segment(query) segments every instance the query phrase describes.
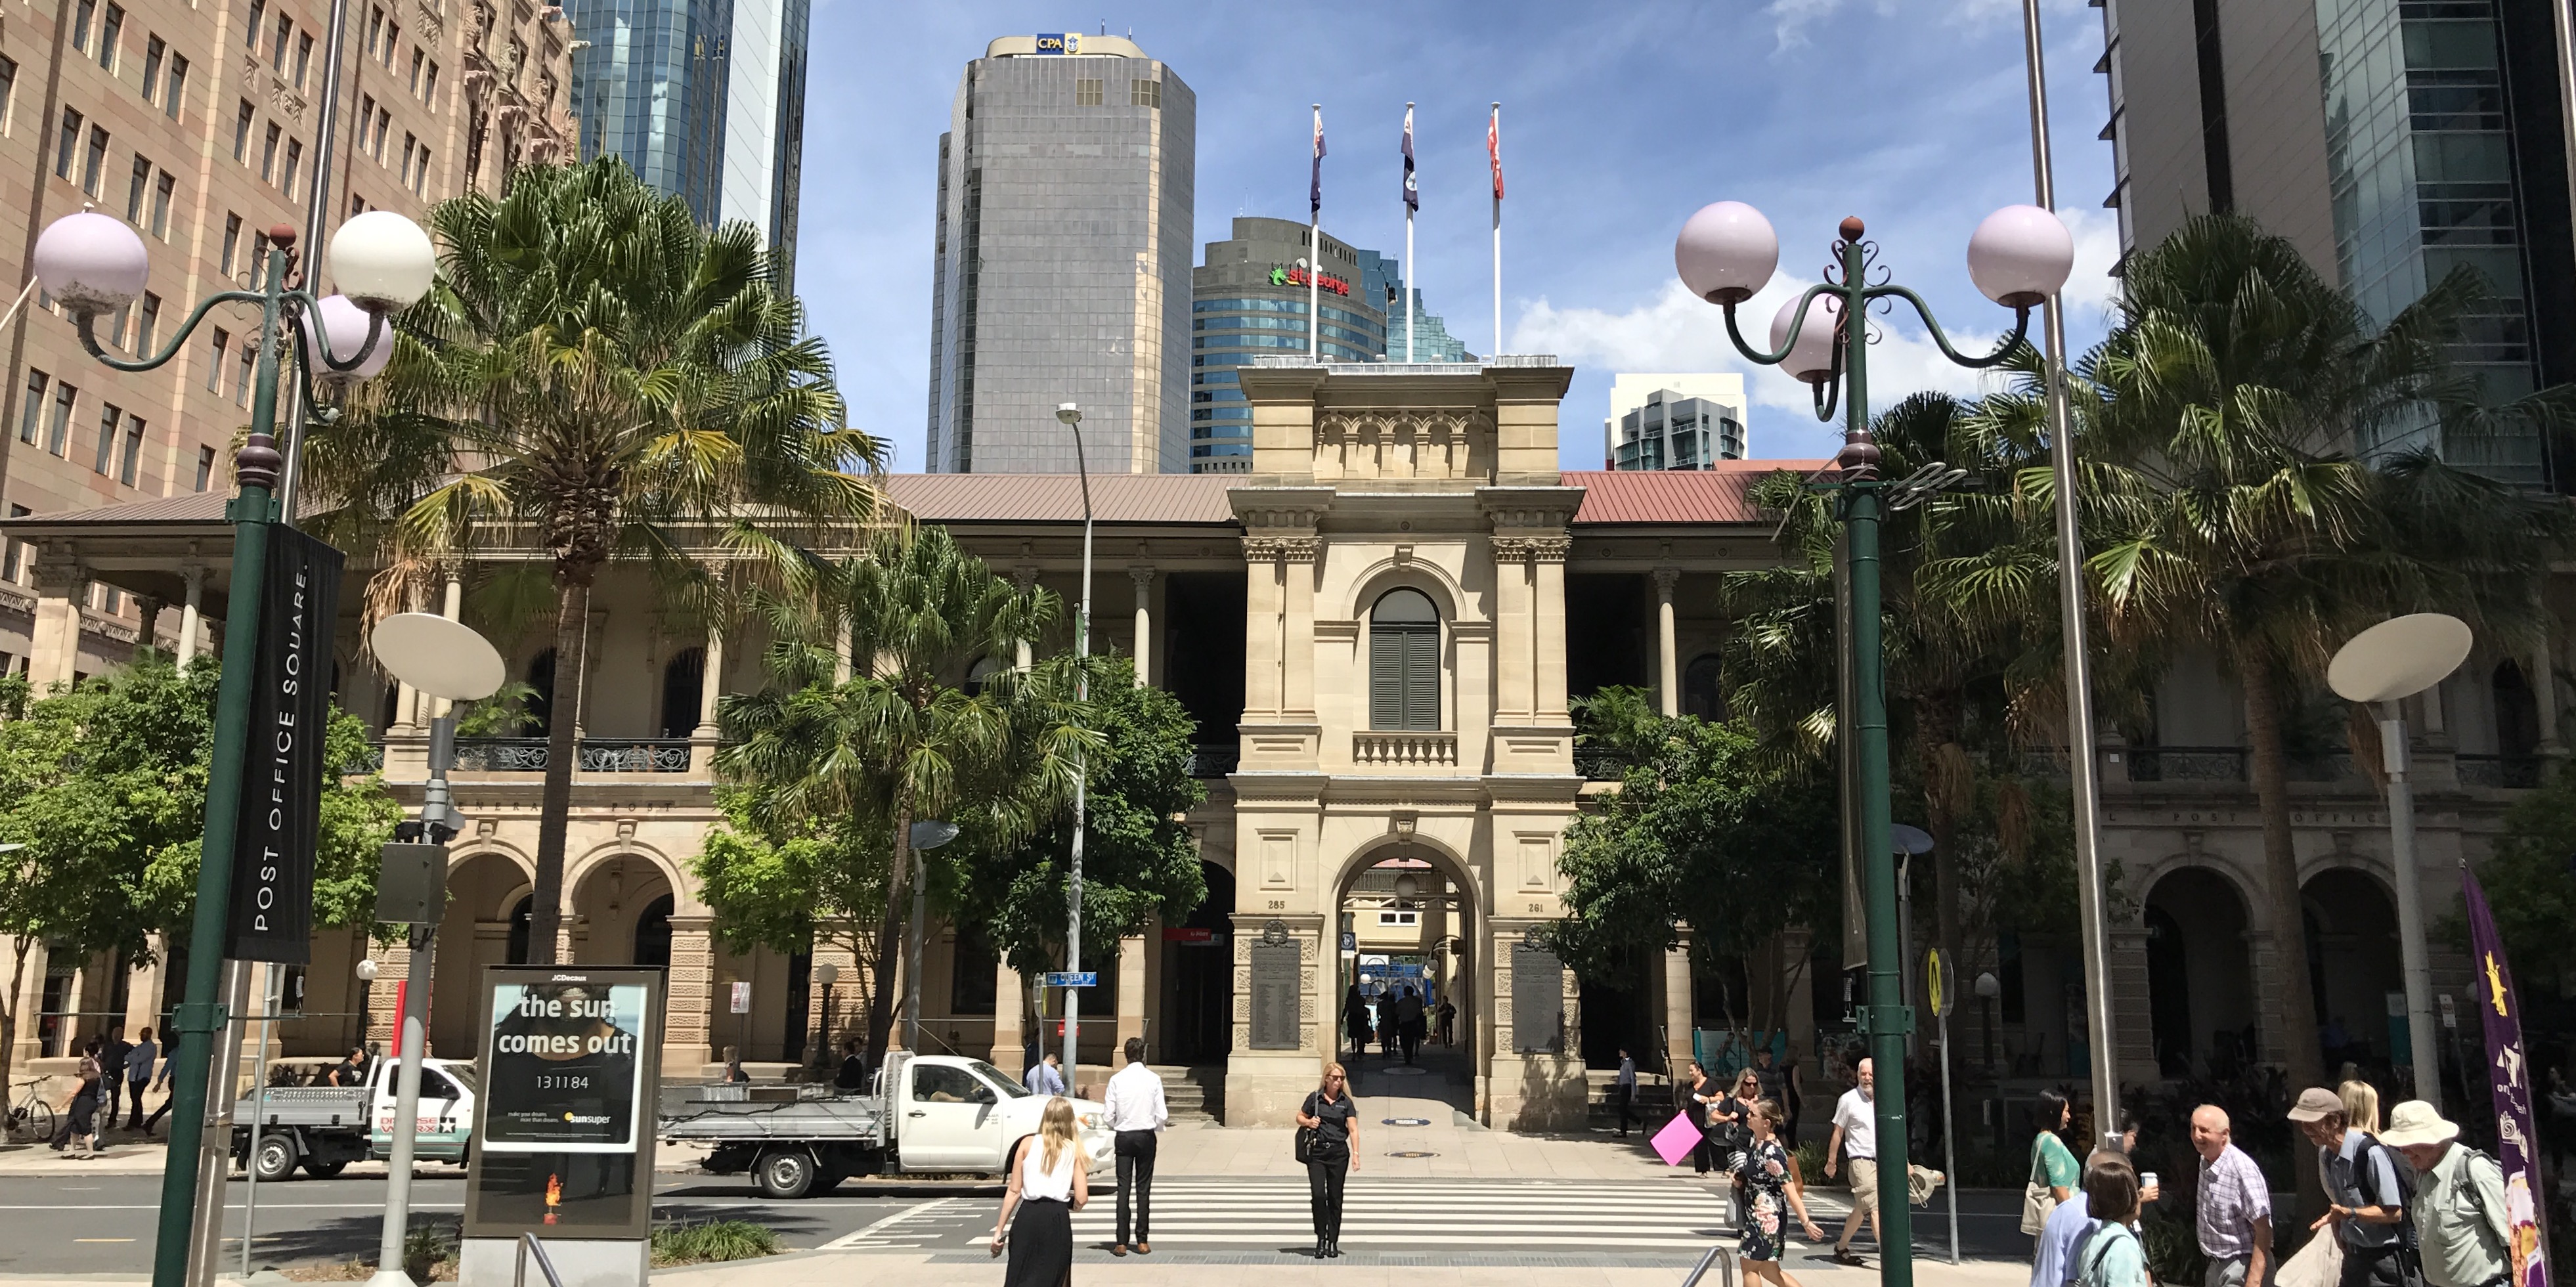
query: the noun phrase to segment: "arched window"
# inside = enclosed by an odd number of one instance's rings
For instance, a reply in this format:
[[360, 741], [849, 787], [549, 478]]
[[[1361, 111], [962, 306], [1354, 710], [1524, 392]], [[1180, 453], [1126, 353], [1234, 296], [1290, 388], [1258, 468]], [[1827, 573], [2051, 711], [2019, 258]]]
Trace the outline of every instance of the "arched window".
[[662, 737], [681, 738], [690, 736], [698, 726], [703, 694], [705, 652], [700, 648], [689, 648], [675, 655], [664, 667], [662, 687]]
[[556, 650], [549, 648], [537, 655], [528, 665], [524, 680], [534, 690], [525, 700], [523, 708], [530, 720], [534, 733], [543, 734], [550, 731], [557, 657]]
[[1441, 727], [1440, 694], [1441, 629], [1437, 609], [1426, 595], [1410, 588], [1397, 588], [1378, 598], [1370, 618], [1370, 727], [1381, 730], [1435, 730]]

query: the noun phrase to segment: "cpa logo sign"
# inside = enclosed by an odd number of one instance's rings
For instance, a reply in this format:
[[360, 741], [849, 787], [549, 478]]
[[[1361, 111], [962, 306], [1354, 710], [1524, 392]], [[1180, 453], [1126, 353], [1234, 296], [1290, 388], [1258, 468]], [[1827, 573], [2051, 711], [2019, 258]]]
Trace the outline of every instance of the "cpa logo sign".
[[1079, 33], [1044, 33], [1036, 36], [1036, 53], [1043, 55], [1073, 55], [1079, 52]]

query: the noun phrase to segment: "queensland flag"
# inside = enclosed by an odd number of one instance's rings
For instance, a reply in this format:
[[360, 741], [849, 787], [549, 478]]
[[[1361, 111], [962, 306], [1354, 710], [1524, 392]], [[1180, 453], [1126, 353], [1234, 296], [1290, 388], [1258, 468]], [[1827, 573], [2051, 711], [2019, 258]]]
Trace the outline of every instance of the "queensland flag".
[[1403, 199], [1409, 211], [1418, 211], [1418, 196], [1413, 135], [1414, 109], [1409, 105], [1405, 116], [1402, 139], [1403, 175]]
[[1321, 162], [1326, 154], [1326, 145], [1321, 118], [1320, 104], [1314, 107], [1313, 124], [1313, 156], [1310, 186], [1310, 218], [1319, 218], [1321, 201]]
[[1498, 105], [1489, 121], [1488, 146], [1494, 198], [1499, 203], [1504, 197], [1505, 191], [1503, 168], [1499, 153], [1499, 114]]

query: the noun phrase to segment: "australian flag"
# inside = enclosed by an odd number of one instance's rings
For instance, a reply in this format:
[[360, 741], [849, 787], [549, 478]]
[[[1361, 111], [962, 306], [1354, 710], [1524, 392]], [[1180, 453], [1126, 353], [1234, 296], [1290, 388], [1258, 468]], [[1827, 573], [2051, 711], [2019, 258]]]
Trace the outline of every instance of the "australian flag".
[[1402, 144], [1403, 166], [1403, 199], [1409, 212], [1418, 212], [1418, 189], [1416, 175], [1413, 135], [1413, 107], [1408, 105], [1403, 128]]
[[1326, 145], [1321, 118], [1320, 105], [1315, 105], [1313, 119], [1313, 151], [1312, 174], [1310, 186], [1310, 218], [1319, 218], [1321, 201], [1321, 162], [1326, 154]]

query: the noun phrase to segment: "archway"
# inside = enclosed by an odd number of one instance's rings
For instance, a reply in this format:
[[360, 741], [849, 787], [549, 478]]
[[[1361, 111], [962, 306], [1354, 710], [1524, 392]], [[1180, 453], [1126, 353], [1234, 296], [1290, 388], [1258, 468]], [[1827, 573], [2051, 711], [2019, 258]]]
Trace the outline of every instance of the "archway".
[[[1329, 992], [1335, 1043], [1359, 1093], [1442, 1100], [1459, 1111], [1473, 1111], [1479, 1033], [1474, 882], [1450, 855], [1428, 844], [1396, 840], [1361, 856], [1344, 876], [1336, 898], [1335, 970]], [[1411, 1065], [1386, 1044], [1407, 987], [1424, 1009], [1424, 1039]], [[1354, 1053], [1351, 1016], [1354, 1001], [1375, 1026], [1361, 1053]]]
[[1162, 1059], [1186, 1065], [1222, 1065], [1232, 1046], [1233, 951], [1230, 939], [1236, 886], [1232, 874], [1214, 863], [1201, 862], [1208, 895], [1179, 925], [1166, 925], [1163, 936], [1165, 994], [1161, 1010], [1163, 1027], [1158, 1045]]
[[430, 1025], [430, 1052], [442, 1058], [471, 1058], [479, 1052], [477, 985], [486, 966], [525, 962], [528, 918], [533, 906], [527, 871], [512, 854], [489, 850], [462, 858], [450, 868], [448, 883], [449, 903], [437, 937]]
[[2394, 903], [2388, 891], [2371, 875], [2347, 867], [2322, 871], [2304, 885], [2302, 896], [2312, 987], [2320, 1029], [2321, 1052], [2330, 1076], [2348, 1061], [2376, 1079], [2405, 1058], [2404, 1020], [2389, 1018], [2389, 997], [2404, 989]]
[[2151, 887], [2145, 903], [2151, 1031], [2160, 1072], [2171, 1078], [2203, 1073], [2225, 1077], [2252, 1060], [2255, 1005], [2245, 936], [2249, 920], [2245, 902], [2229, 879], [2210, 868], [2184, 865], [2165, 874]]
[[[658, 902], [664, 906], [660, 924], [662, 964], [668, 964], [668, 918], [673, 892], [671, 879], [662, 865], [646, 855], [626, 851], [587, 863], [579, 870], [568, 903], [575, 936], [567, 959], [580, 964], [611, 965], [642, 964], [640, 932], [644, 923], [641, 910]], [[515, 952], [520, 934], [514, 918], [512, 945]]]

